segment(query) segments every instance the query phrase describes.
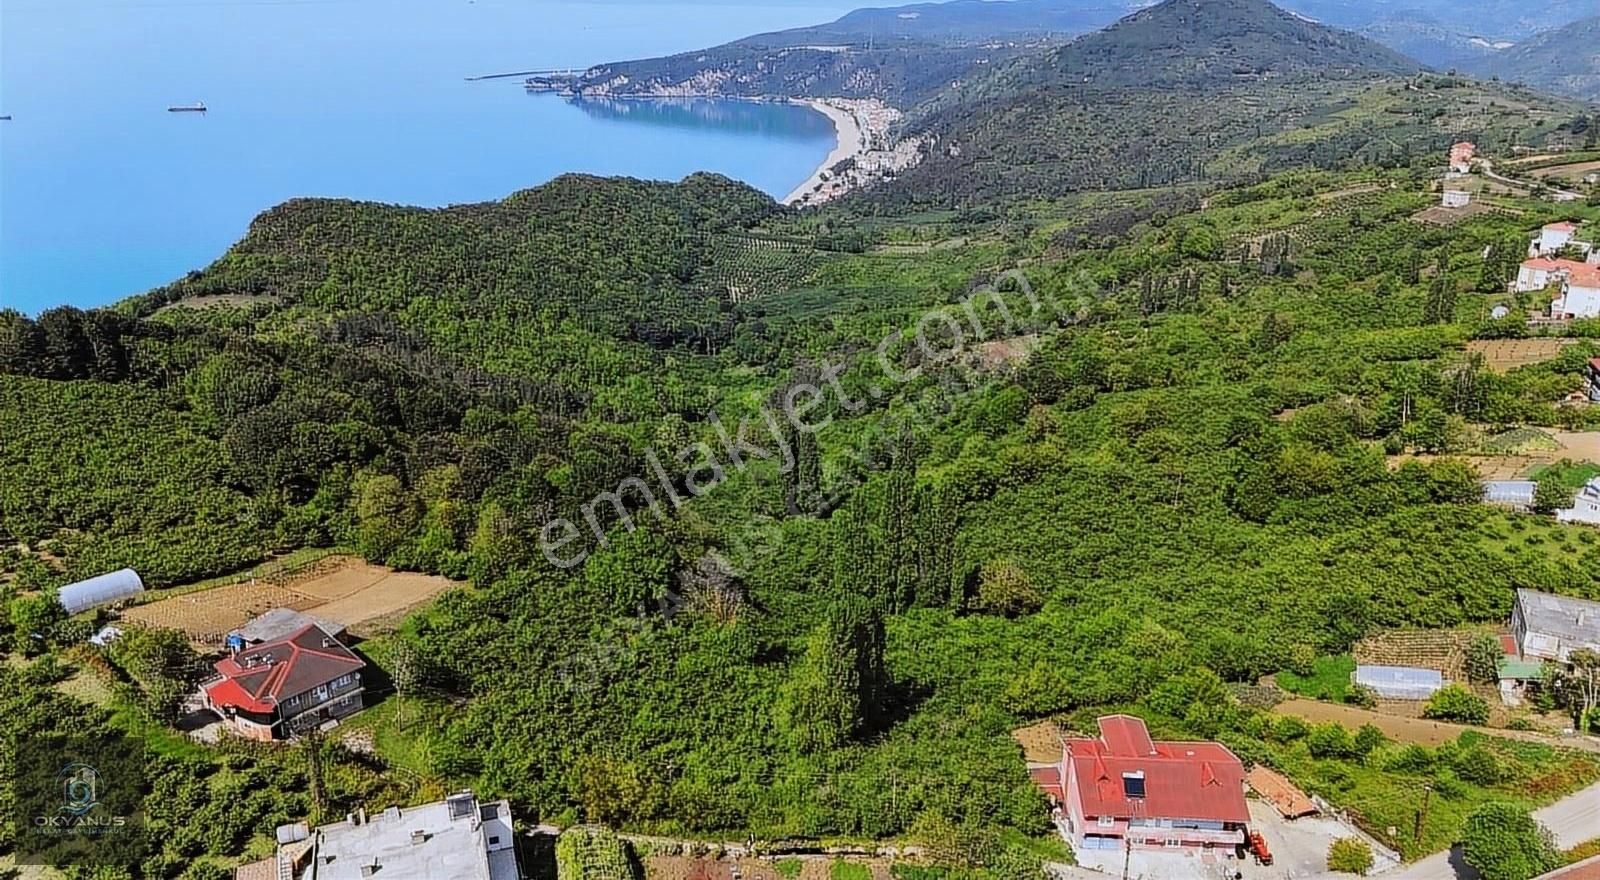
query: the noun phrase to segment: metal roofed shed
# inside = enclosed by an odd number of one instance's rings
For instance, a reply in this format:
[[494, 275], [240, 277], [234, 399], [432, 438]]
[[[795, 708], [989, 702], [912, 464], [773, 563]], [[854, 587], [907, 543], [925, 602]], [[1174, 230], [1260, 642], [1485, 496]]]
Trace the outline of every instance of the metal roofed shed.
[[1356, 685], [1368, 688], [1382, 698], [1402, 700], [1426, 700], [1445, 685], [1442, 673], [1438, 670], [1397, 666], [1358, 665], [1352, 679]]
[[1541, 681], [1544, 676], [1545, 666], [1543, 662], [1536, 660], [1525, 660], [1514, 657], [1503, 657], [1497, 663], [1497, 674], [1499, 679], [1503, 681]]
[[339, 638], [346, 629], [341, 625], [288, 608], [273, 608], [254, 618], [234, 631], [246, 645], [285, 639], [311, 625], [316, 625], [329, 635]]
[[145, 588], [139, 575], [130, 567], [60, 587], [57, 599], [68, 615], [74, 615], [93, 608], [142, 594]]

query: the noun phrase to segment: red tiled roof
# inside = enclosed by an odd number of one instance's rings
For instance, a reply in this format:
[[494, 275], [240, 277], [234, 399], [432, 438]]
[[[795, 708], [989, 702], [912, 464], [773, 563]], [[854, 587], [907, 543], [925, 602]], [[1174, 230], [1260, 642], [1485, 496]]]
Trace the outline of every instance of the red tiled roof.
[[[1072, 739], [1067, 742], [1068, 765], [1076, 780], [1083, 815], [1205, 820], [1242, 823], [1250, 820], [1243, 790], [1244, 770], [1241, 762], [1227, 747], [1215, 742], [1151, 742], [1143, 720], [1120, 715], [1100, 718], [1100, 739]], [[1131, 800], [1125, 795], [1124, 776], [1144, 774], [1145, 798]]]
[[1503, 654], [1510, 657], [1516, 657], [1521, 655], [1514, 635], [1507, 633], [1503, 633], [1499, 635], [1499, 639]]
[[1054, 766], [1046, 766], [1042, 767], [1029, 767], [1029, 776], [1039, 788], [1059, 801], [1064, 800], [1064, 788], [1058, 768]]
[[1600, 373], [1600, 357], [1590, 358], [1589, 364], [1591, 368]]
[[1554, 223], [1546, 224], [1543, 228], [1544, 230], [1561, 231], [1576, 231], [1577, 227], [1574, 223], [1563, 221]]
[[1526, 260], [1520, 265], [1525, 268], [1549, 271], [1559, 271], [1578, 272], [1592, 268], [1589, 264], [1572, 260], [1540, 257]]
[[1549, 873], [1540, 876], [1534, 880], [1600, 880], [1600, 856], [1595, 856], [1563, 867]]
[[1600, 288], [1600, 267], [1579, 264], [1583, 267], [1571, 270], [1568, 280], [1568, 284], [1589, 288]]
[[1265, 766], [1258, 764], [1250, 770], [1246, 777], [1249, 787], [1272, 804], [1284, 817], [1292, 819], [1315, 814], [1319, 812], [1314, 802], [1287, 778]]
[[1098, 721], [1102, 741], [1109, 754], [1122, 757], [1148, 756], [1157, 753], [1144, 722], [1140, 719], [1125, 715], [1102, 716]]
[[280, 700], [313, 689], [364, 667], [365, 663], [346, 647], [313, 623], [283, 639], [258, 645], [216, 662], [213, 666], [223, 679], [204, 686], [213, 704], [233, 707], [252, 712], [271, 712]]

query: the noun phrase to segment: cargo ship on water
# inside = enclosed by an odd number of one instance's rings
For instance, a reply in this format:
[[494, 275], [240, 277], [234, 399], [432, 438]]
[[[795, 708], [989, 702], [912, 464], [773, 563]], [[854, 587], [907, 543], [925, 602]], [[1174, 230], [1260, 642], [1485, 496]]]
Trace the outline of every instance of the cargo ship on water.
[[167, 110], [174, 113], [187, 112], [203, 113], [207, 111], [206, 105], [202, 102], [197, 102], [192, 105], [179, 105], [169, 106]]

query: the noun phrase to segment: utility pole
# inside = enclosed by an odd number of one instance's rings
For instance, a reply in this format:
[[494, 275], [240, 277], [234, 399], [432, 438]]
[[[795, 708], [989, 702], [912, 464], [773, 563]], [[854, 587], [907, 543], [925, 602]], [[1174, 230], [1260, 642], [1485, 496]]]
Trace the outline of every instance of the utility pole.
[[1424, 799], [1416, 819], [1413, 838], [1414, 842], [1420, 842], [1422, 835], [1422, 830], [1430, 803], [1432, 786], [1431, 783], [1424, 783], [1422, 787], [1424, 792]]

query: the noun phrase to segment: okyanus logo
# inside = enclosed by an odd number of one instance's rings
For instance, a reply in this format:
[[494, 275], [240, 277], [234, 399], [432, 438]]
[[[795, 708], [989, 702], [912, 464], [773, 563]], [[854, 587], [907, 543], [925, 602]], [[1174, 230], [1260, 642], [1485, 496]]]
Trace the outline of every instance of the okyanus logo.
[[82, 817], [99, 805], [99, 772], [93, 767], [84, 763], [74, 762], [66, 765], [58, 775], [58, 781], [62, 784], [64, 802], [60, 811], [66, 815]]
[[41, 828], [68, 829], [93, 832], [98, 830], [124, 827], [127, 817], [91, 815], [96, 808], [100, 807], [101, 781], [99, 771], [93, 766], [79, 762], [72, 762], [63, 767], [56, 777], [62, 794], [62, 802], [55, 816], [34, 816], [34, 825]]

